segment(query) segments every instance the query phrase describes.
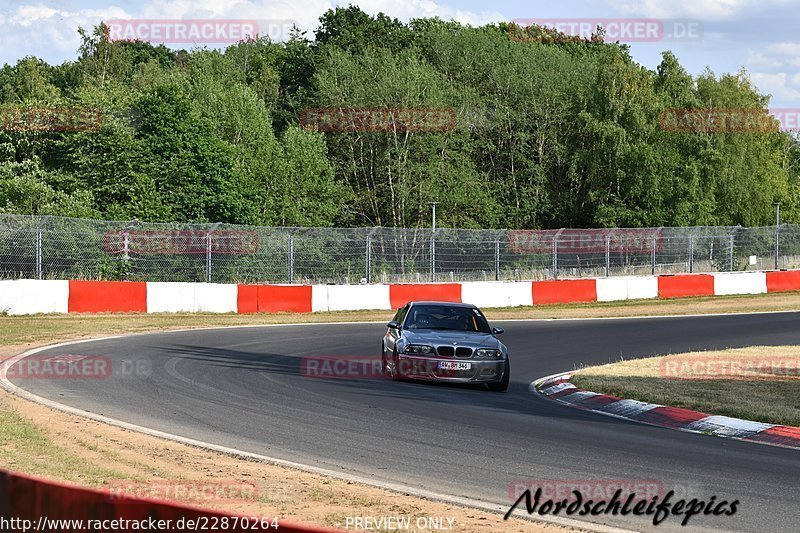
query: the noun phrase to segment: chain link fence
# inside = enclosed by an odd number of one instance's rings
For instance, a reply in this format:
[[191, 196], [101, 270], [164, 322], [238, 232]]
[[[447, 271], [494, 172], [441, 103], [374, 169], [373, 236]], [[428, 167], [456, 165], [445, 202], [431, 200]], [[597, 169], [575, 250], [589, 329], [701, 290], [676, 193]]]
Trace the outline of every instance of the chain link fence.
[[523, 230], [476, 230], [415, 228], [302, 228], [245, 226], [221, 224], [159, 224], [136, 221], [120, 222], [54, 217], [0, 214], [0, 279], [108, 279], [234, 283], [356, 283], [546, 279], [573, 277], [756, 270], [800, 267], [800, 225], [783, 224], [777, 227], [714, 227]]

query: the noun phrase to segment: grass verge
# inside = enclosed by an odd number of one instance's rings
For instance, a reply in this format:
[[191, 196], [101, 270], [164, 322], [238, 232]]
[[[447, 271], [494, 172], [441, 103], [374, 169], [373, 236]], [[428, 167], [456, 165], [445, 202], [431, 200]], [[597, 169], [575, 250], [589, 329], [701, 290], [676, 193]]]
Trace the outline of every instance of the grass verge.
[[0, 464], [7, 469], [121, 494], [154, 498], [250, 516], [278, 517], [282, 520], [340, 528], [344, 527], [347, 516], [406, 516], [410, 517], [433, 516], [451, 517], [454, 521], [452, 531], [467, 533], [503, 531], [526, 533], [562, 533], [579, 530], [515, 518], [504, 521], [500, 515], [456, 506], [260, 462], [241, 459], [143, 435], [51, 410], [0, 391]]
[[800, 346], [758, 346], [745, 348], [690, 353], [624, 361], [606, 365], [582, 369], [575, 373], [571, 381], [579, 388], [625, 398], [695, 410], [708, 413], [770, 423], [800, 426]]

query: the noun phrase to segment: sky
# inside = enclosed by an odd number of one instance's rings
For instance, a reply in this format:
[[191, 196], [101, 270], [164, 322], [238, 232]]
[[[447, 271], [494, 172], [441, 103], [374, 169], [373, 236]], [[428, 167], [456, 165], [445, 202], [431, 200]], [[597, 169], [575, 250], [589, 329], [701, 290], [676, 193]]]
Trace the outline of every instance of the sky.
[[[320, 15], [330, 8], [354, 4], [372, 15], [381, 12], [404, 21], [419, 17], [437, 17], [473, 25], [518, 20], [548, 21], [567, 29], [569, 22], [593, 24], [599, 19], [615, 22], [633, 31], [646, 31], [647, 23], [657, 23], [659, 29], [641, 39], [624, 34], [619, 40], [630, 43], [633, 58], [647, 68], [656, 69], [664, 50], [672, 50], [691, 74], [698, 75], [708, 67], [716, 74], [735, 73], [744, 68], [760, 91], [771, 96], [770, 108], [800, 108], [800, 0], [560, 0], [492, 0], [355, 0], [340, 2], [324, 0], [45, 0], [0, 0], [0, 64], [13, 64], [24, 57], [33, 55], [53, 64], [76, 59], [79, 44], [78, 27], [90, 28], [101, 21], [160, 20], [256, 20], [281, 39], [290, 21], [313, 36]], [[193, 45], [184, 43], [166, 44], [174, 48], [187, 48]], [[688, 34], [679, 39], [677, 33]]]

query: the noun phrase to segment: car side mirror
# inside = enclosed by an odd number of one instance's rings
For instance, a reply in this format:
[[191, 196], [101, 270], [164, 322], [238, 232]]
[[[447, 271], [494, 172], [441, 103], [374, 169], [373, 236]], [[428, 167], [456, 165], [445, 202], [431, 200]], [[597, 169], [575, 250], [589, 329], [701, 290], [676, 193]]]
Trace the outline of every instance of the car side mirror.
[[503, 333], [504, 331], [504, 329], [500, 327], [494, 327], [492, 328], [492, 332], [494, 335], [498, 335]]
[[395, 321], [390, 321], [387, 325], [388, 328], [393, 329], [399, 329], [399, 324]]

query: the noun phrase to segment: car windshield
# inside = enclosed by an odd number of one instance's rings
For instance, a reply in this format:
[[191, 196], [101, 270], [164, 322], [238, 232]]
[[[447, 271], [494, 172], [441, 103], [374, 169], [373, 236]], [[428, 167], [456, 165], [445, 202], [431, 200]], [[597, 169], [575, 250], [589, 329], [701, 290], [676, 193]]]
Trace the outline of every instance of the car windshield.
[[430, 329], [441, 330], [448, 330], [483, 333], [490, 333], [489, 325], [479, 310], [474, 308], [440, 305], [416, 305], [411, 308], [405, 321], [404, 328], [412, 330]]

